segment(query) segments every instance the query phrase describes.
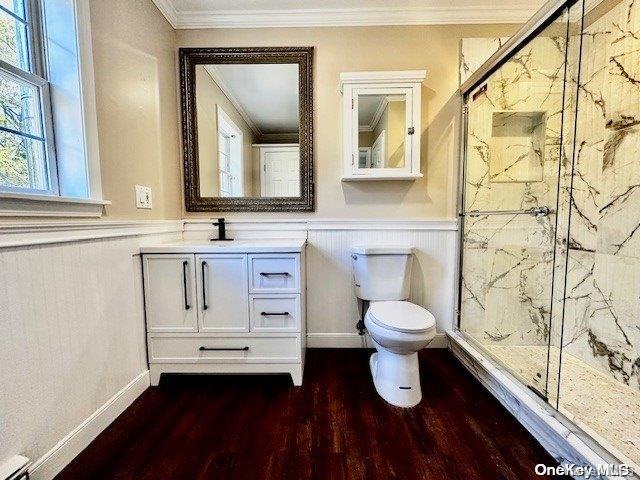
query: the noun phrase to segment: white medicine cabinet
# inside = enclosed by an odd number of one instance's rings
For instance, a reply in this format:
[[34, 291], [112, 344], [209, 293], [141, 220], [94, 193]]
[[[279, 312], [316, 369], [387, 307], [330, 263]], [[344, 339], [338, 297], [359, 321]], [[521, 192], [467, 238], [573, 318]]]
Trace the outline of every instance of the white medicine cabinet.
[[426, 76], [426, 70], [413, 71], [365, 72], [343, 72], [340, 77], [343, 100], [343, 159], [344, 169], [342, 181], [402, 180], [413, 180], [423, 176], [420, 171], [420, 155], [421, 85]]

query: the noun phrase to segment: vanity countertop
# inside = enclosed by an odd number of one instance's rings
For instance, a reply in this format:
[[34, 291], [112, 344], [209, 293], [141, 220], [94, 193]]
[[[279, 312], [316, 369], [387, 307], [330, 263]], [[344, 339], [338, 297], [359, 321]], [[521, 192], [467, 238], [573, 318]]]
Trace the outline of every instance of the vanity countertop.
[[180, 241], [145, 245], [140, 247], [141, 254], [157, 254], [164, 253], [168, 254], [201, 253], [298, 253], [302, 251], [306, 243], [306, 239], [265, 239], [261, 240], [241, 239], [229, 241], [214, 241], [192, 240]]

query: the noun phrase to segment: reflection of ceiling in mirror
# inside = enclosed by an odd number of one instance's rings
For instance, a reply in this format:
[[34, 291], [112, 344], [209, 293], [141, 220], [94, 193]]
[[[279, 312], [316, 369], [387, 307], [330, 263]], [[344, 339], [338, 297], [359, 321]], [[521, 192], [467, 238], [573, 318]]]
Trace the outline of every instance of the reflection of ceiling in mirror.
[[403, 101], [405, 100], [404, 95], [358, 95], [358, 123], [360, 131], [374, 131], [375, 127], [382, 116], [389, 102]]
[[372, 132], [374, 126], [375, 128], [374, 122], [379, 110], [384, 109], [385, 99], [384, 95], [362, 95], [358, 97], [358, 123], [360, 127], [370, 127]]
[[208, 65], [204, 67], [221, 89], [242, 115], [257, 136], [268, 134], [286, 134], [297, 133], [299, 129], [298, 74], [298, 64], [250, 64], [230, 65]]

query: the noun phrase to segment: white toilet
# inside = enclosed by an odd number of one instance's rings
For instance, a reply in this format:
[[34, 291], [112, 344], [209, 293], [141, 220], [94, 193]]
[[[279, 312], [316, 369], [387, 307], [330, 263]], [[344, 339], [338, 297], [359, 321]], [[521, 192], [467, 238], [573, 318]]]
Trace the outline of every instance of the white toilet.
[[409, 296], [411, 279], [412, 247], [402, 246], [356, 246], [351, 248], [356, 296], [363, 300], [370, 301], [369, 307], [365, 315], [365, 325], [377, 351], [370, 357], [370, 366], [374, 384], [377, 391], [388, 403], [401, 407], [411, 407], [417, 405], [422, 397], [419, 374], [418, 351], [428, 345], [435, 335], [435, 319], [429, 311], [406, 300]]

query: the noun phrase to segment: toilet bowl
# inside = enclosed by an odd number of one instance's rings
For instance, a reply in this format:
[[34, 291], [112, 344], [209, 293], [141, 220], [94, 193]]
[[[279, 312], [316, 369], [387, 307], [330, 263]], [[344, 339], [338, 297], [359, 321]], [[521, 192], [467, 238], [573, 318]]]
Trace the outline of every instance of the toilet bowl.
[[427, 310], [407, 301], [377, 301], [370, 304], [365, 316], [365, 326], [372, 339], [377, 352], [372, 355], [369, 362], [374, 385], [378, 394], [390, 404], [400, 407], [412, 407], [418, 404], [422, 397], [419, 372], [418, 351], [427, 346], [433, 339], [436, 333], [434, 316]]
[[351, 247], [354, 286], [356, 297], [370, 303], [365, 315], [364, 323], [377, 351], [372, 355], [369, 362], [374, 385], [379, 395], [391, 404], [400, 407], [411, 407], [417, 405], [422, 398], [419, 371], [418, 351], [428, 345], [435, 335], [435, 319], [429, 311], [416, 304], [406, 301], [410, 295], [413, 247], [406, 245], [370, 244]]

